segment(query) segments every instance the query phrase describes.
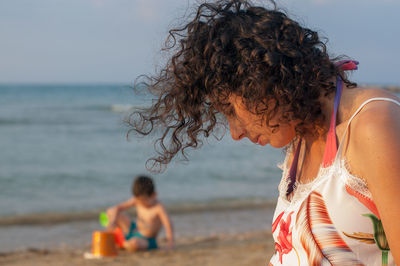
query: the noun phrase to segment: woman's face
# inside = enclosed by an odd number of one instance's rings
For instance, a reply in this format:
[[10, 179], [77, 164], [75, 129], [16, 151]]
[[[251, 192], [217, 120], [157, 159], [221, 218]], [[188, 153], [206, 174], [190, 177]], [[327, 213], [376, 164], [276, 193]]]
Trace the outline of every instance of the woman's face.
[[281, 148], [289, 144], [295, 138], [295, 128], [293, 123], [278, 123], [279, 120], [275, 117], [271, 119], [270, 124], [273, 125], [277, 124], [280, 126], [275, 130], [268, 126], [265, 120], [259, 115], [254, 114], [247, 109], [243, 102], [243, 98], [232, 94], [229, 98], [229, 102], [232, 109], [226, 117], [229, 123], [230, 131], [231, 135], [234, 140], [240, 140], [246, 137], [254, 143], [264, 146], [268, 144], [276, 148]]

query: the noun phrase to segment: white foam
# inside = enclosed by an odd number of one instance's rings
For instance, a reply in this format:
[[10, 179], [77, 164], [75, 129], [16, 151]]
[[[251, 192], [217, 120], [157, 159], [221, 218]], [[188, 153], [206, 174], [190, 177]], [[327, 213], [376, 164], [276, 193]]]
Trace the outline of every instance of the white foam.
[[135, 107], [133, 105], [125, 104], [114, 104], [112, 105], [111, 106], [111, 110], [112, 112], [123, 113], [130, 111]]

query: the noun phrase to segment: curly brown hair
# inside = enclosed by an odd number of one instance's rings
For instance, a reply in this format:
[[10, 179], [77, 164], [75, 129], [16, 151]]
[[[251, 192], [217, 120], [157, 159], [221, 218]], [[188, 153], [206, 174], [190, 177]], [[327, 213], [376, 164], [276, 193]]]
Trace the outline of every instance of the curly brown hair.
[[[147, 135], [159, 128], [162, 134], [155, 144], [157, 156], [147, 161], [147, 167], [153, 170], [159, 166], [166, 166], [179, 151], [186, 160], [185, 148], [197, 148], [201, 146], [203, 137], [208, 138], [221, 123], [226, 125], [218, 112], [230, 116], [228, 98], [231, 94], [241, 96], [247, 109], [265, 119], [267, 125], [278, 130], [279, 124], [270, 125], [269, 120], [279, 112], [280, 122], [300, 121], [296, 127], [296, 132], [299, 137], [320, 127], [324, 120], [319, 100], [320, 96], [327, 96], [335, 91], [334, 77], [338, 75], [350, 86], [355, 86], [334, 63], [340, 58], [330, 58], [327, 52], [325, 42], [320, 39], [318, 33], [302, 26], [297, 22], [291, 19], [270, 0], [272, 7], [254, 5], [248, 0], [221, 0], [213, 3], [204, 3], [199, 5], [196, 12], [190, 22], [180, 28], [170, 30], [164, 49], [173, 53], [166, 65], [157, 75], [140, 77], [136, 82], [145, 84], [147, 89], [158, 98], [149, 109], [138, 110], [131, 114], [127, 120], [131, 128], [128, 133], [135, 131], [142, 135]], [[276, 104], [270, 105], [271, 100]]]

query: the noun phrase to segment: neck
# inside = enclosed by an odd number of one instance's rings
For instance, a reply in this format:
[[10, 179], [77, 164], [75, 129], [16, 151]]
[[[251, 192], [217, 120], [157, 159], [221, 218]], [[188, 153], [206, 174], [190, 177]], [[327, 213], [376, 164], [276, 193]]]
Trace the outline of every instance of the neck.
[[[323, 123], [317, 127], [313, 128], [313, 132], [307, 133], [303, 136], [303, 139], [307, 145], [311, 147], [312, 143], [316, 142], [325, 141], [327, 134], [329, 130], [332, 114], [334, 110], [334, 94], [331, 95], [320, 100], [321, 106], [321, 110], [324, 118], [323, 119]], [[337, 122], [338, 120], [338, 115], [337, 117]]]
[[[322, 140], [324, 141], [329, 130], [332, 114], [334, 111], [334, 106], [336, 91], [326, 96], [322, 93], [319, 98], [319, 102], [321, 106], [321, 110], [323, 117], [323, 121], [321, 125], [318, 125], [318, 127], [313, 129], [313, 132], [306, 134], [303, 138], [309, 147], [314, 142], [318, 142]], [[337, 86], [336, 81], [337, 81], [336, 77], [333, 77], [329, 80]], [[339, 109], [338, 111], [336, 121], [339, 122]], [[345, 86], [343, 83], [343, 91]], [[344, 99], [341, 99], [341, 103], [342, 101]]]

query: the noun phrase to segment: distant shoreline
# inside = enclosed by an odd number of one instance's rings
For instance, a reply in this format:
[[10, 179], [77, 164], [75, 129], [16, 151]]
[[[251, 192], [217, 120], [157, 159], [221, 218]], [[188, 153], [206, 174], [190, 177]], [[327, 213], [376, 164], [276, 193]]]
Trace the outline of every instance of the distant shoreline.
[[[100, 209], [77, 211], [55, 212], [32, 213], [17, 215], [8, 215], [0, 216], [0, 228], [11, 226], [29, 226], [33, 225], [37, 226], [44, 225], [52, 225], [75, 222], [93, 220], [97, 220], [100, 212], [105, 210], [105, 208]], [[273, 210], [276, 204], [275, 200], [259, 199], [237, 199], [225, 200], [194, 203], [179, 203], [165, 206], [170, 214], [186, 214], [206, 212], [217, 212], [229, 210], [258, 209], [269, 209]], [[132, 210], [129, 215], [135, 216], [135, 214]]]
[[393, 92], [399, 93], [400, 91], [400, 86], [390, 85], [380, 85], [368, 84], [364, 84], [360, 83], [359, 86], [359, 87], [370, 88], [377, 88]]
[[[43, 87], [41, 86], [48, 87], [73, 87], [77, 86], [92, 87], [110, 87], [108, 86], [114, 87], [131, 89], [133, 88], [133, 84], [116, 83], [103, 83], [99, 82], [87, 83], [36, 83], [8, 83], [0, 82], [0, 88], [3, 87]], [[390, 91], [396, 92], [400, 92], [400, 85], [381, 85], [365, 83], [359, 82], [358, 84], [363, 87], [374, 87], [379, 88]]]
[[387, 87], [382, 87], [383, 89], [393, 92], [400, 92], [400, 87], [394, 86], [385, 86]]

